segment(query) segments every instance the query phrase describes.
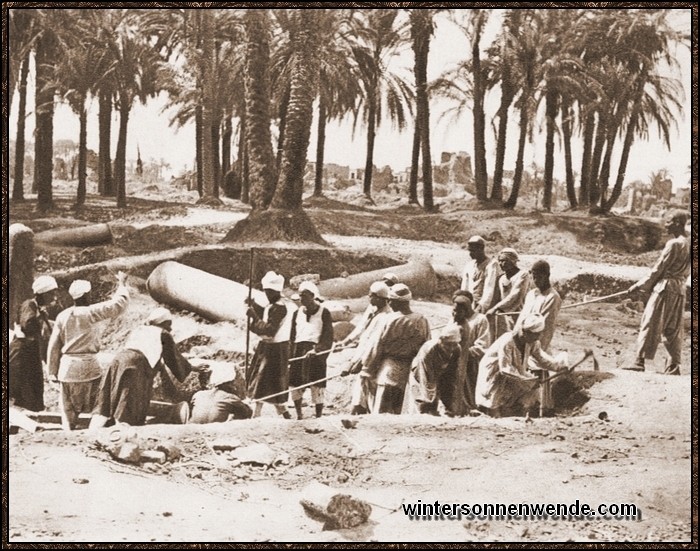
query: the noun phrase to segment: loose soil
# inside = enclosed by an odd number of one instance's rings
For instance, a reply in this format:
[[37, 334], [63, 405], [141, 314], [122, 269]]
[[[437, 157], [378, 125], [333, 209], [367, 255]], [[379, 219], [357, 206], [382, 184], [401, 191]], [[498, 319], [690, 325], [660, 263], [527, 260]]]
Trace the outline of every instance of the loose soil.
[[[30, 434], [23, 431], [9, 437], [9, 542], [207, 542], [499, 541], [688, 542], [698, 529], [691, 521], [691, 442], [690, 311], [685, 316], [686, 337], [680, 377], [661, 376], [666, 355], [662, 347], [644, 374], [620, 370], [632, 361], [642, 304], [627, 300], [562, 310], [552, 347], [573, 353], [590, 346], [601, 364], [597, 373], [589, 361], [556, 388], [559, 411], [554, 419], [408, 416], [362, 416], [347, 424], [351, 380], [339, 377], [328, 382], [325, 416], [314, 420], [308, 404], [304, 421], [284, 421], [267, 405], [259, 419], [201, 426], [150, 425], [125, 430], [145, 448], [177, 446], [182, 457], [161, 463], [120, 464], [95, 443], [101, 433], [46, 431]], [[581, 213], [475, 210], [444, 197], [440, 214], [428, 215], [391, 196], [376, 196], [372, 205], [339, 192], [305, 201], [306, 212], [329, 247], [269, 243], [219, 244], [235, 223], [247, 215], [248, 207], [225, 197], [221, 206], [196, 205], [197, 194], [163, 184], [129, 187], [135, 194], [125, 212], [115, 208], [113, 200], [89, 195], [87, 205], [77, 213], [71, 208], [74, 183], [58, 184], [54, 212], [34, 213], [34, 201], [11, 205], [10, 219], [40, 231], [85, 223], [112, 222], [113, 244], [81, 250], [36, 245], [36, 273], [87, 273], [100, 297], [108, 296], [114, 284], [113, 271], [122, 263], [139, 267], [130, 272], [131, 304], [125, 315], [104, 327], [102, 358], [106, 364], [134, 326], [142, 322], [155, 304], [143, 286], [149, 270], [169, 257], [243, 283], [248, 276], [247, 248], [259, 247], [254, 281], [269, 269], [280, 269], [287, 277], [314, 272], [325, 278], [388, 267], [418, 256], [431, 260], [439, 276], [439, 292], [413, 304], [436, 327], [450, 319], [449, 296], [468, 257], [464, 245], [471, 234], [484, 236], [489, 254], [509, 245], [518, 249], [524, 269], [538, 258], [548, 258], [565, 305], [618, 291], [643, 275], [656, 259], [665, 238], [655, 221], [617, 216], [592, 218]], [[494, 519], [408, 520], [400, 505], [420, 500], [424, 503], [548, 503], [634, 503], [642, 513], [634, 520], [500, 520]], [[245, 325], [237, 322], [210, 323], [193, 313], [174, 311], [173, 334], [183, 350], [200, 361], [244, 361]], [[304, 499], [324, 504], [332, 493], [347, 493], [372, 504], [370, 522], [355, 529], [323, 531], [323, 524], [307, 516], [299, 502]], [[214, 450], [213, 443], [224, 440], [242, 445], [267, 444], [280, 460], [265, 466], [237, 462], [234, 452]], [[158, 383], [154, 399], [185, 399], [204, 383], [195, 373], [183, 386]], [[328, 374], [340, 373], [352, 351], [331, 355]], [[46, 382], [48, 409], [57, 410], [57, 388]]]

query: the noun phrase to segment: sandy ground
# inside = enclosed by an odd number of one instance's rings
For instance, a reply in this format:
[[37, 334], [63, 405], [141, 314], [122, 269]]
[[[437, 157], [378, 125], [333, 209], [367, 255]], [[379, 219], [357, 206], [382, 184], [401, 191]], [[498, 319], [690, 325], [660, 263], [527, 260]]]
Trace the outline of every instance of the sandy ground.
[[[265, 406], [261, 419], [204, 426], [153, 425], [125, 431], [145, 446], [174, 445], [183, 456], [160, 464], [128, 465], [114, 461], [95, 441], [109, 436], [111, 428], [97, 433], [47, 431], [9, 436], [9, 542], [227, 542], [480, 541], [689, 542], [698, 529], [691, 521], [691, 439], [690, 312], [686, 313], [686, 344], [681, 377], [661, 376], [666, 354], [662, 348], [643, 374], [618, 369], [631, 361], [640, 315], [637, 304], [603, 303], [562, 311], [553, 348], [574, 352], [591, 346], [600, 362], [600, 373], [587, 363], [578, 370], [569, 408], [550, 419], [406, 416], [360, 416], [355, 428], [345, 428], [350, 379], [331, 380], [323, 418], [284, 422]], [[402, 238], [402, 222], [379, 205], [380, 218], [369, 208], [356, 215], [340, 210], [332, 213], [334, 226], [353, 220], [335, 232], [324, 230], [324, 237], [334, 248], [406, 259], [417, 256], [428, 258], [440, 273], [455, 278], [467, 258], [461, 237], [433, 239], [440, 232], [425, 223], [425, 240]], [[194, 205], [191, 193], [167, 194], [168, 205], [145, 202], [162, 196], [163, 186], [147, 189], [125, 216], [113, 216], [111, 208], [90, 197], [103, 211], [90, 211], [79, 218], [88, 223], [108, 218], [136, 228], [131, 242], [152, 223], [159, 226], [158, 234], [173, 240], [177, 228], [200, 232], [186, 238], [214, 244], [247, 209], [229, 199], [221, 209], [208, 209]], [[409, 520], [400, 506], [420, 500], [424, 503], [543, 503], [634, 504], [639, 512], [634, 519], [596, 518], [570, 520], [460, 518], [436, 520]], [[543, 256], [546, 236], [521, 243], [523, 267], [546, 255], [553, 267], [553, 281], [566, 282], [586, 272], [629, 283], [643, 275], [659, 252], [626, 253], [584, 245], [564, 232]], [[176, 340], [190, 339], [189, 353], [199, 358], [236, 358], [245, 350], [243, 324], [223, 322], [213, 324], [186, 312], [175, 312], [174, 333]], [[324, 531], [321, 523], [308, 517], [299, 503], [303, 498], [324, 504], [333, 493], [347, 493], [373, 504], [369, 523], [354, 529]], [[130, 327], [144, 316], [154, 304], [138, 281], [132, 281], [133, 301], [126, 318], [105, 328], [105, 358], [118, 349]], [[214, 450], [213, 443], [224, 440], [240, 445], [267, 444], [282, 461], [266, 466], [238, 463], [234, 453]], [[434, 327], [449, 318], [451, 308], [442, 301], [415, 301]], [[73, 251], [47, 251], [38, 269], [82, 264]], [[514, 220], [479, 213], [490, 227], [508, 237]], [[114, 248], [82, 261], [84, 265], [124, 254], [118, 238]], [[331, 355], [329, 374], [340, 372], [349, 353]], [[74, 217], [61, 209], [45, 226], [63, 226]], [[603, 287], [570, 295], [568, 302], [606, 293]], [[11, 220], [39, 224], [22, 210], [13, 210]], [[310, 211], [315, 221], [327, 216], [320, 207]], [[50, 387], [47, 402], [56, 404], [56, 389]], [[153, 251], [167, 249], [163, 241], [150, 244]], [[439, 216], [449, 226], [452, 214]], [[473, 231], [468, 222], [458, 231]]]

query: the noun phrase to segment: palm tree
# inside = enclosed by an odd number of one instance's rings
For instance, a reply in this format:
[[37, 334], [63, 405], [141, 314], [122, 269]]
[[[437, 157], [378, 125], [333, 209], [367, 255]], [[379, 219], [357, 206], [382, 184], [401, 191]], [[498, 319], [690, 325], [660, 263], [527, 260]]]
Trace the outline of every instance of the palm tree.
[[56, 11], [52, 10], [41, 9], [36, 11], [38, 28], [35, 46], [35, 64], [36, 68], [35, 97], [35, 151], [34, 184], [38, 194], [37, 209], [41, 211], [49, 210], [53, 205], [52, 182], [53, 156], [53, 129], [55, 68], [57, 52], [55, 30]]
[[314, 196], [322, 196], [326, 125], [330, 120], [341, 119], [353, 109], [357, 98], [362, 94], [359, 86], [360, 76], [352, 58], [350, 35], [351, 28], [350, 24], [351, 10], [319, 9], [319, 26], [317, 31], [320, 35], [320, 59], [316, 164]]
[[78, 184], [76, 206], [81, 206], [85, 203], [86, 193], [87, 139], [87, 100], [92, 91], [99, 89], [101, 83], [110, 78], [113, 67], [107, 51], [93, 32], [96, 28], [92, 10], [60, 10], [61, 23], [57, 33], [57, 39], [63, 53], [56, 65], [56, 74], [57, 80], [55, 86], [58, 92], [67, 102], [80, 119], [78, 169]]
[[655, 123], [659, 133], [670, 150], [670, 130], [676, 123], [676, 113], [682, 113], [683, 90], [679, 80], [662, 76], [658, 72], [659, 63], [663, 63], [674, 69], [678, 67], [673, 50], [674, 45], [686, 45], [689, 41], [689, 37], [672, 29], [668, 22], [669, 10], [641, 10], [628, 15], [632, 18], [632, 22], [620, 21], [611, 30], [611, 34], [627, 44], [625, 59], [631, 72], [632, 82], [630, 88], [631, 94], [628, 101], [628, 114], [623, 144], [616, 181], [610, 198], [601, 204], [601, 210], [608, 213], [619, 197], [624, 183], [626, 167], [634, 139], [637, 135], [646, 139], [651, 124]]
[[34, 10], [23, 9], [21, 10], [9, 10], [9, 53], [10, 63], [8, 97], [9, 101], [8, 112], [10, 109], [13, 96], [15, 83], [19, 73], [19, 103], [17, 129], [15, 148], [15, 166], [12, 199], [18, 201], [24, 201], [24, 166], [25, 144], [26, 104], [26, 95], [31, 51], [36, 38], [37, 26], [34, 20]]
[[254, 210], [265, 210], [270, 206], [275, 189], [276, 177], [270, 127], [270, 82], [269, 69], [270, 47], [269, 43], [271, 26], [269, 10], [263, 9], [248, 9], [245, 16], [246, 38], [245, 75], [246, 123], [245, 131], [249, 168], [249, 177], [252, 183], [250, 191], [250, 202]]
[[414, 68], [416, 83], [416, 125], [420, 138], [420, 146], [422, 153], [423, 197], [423, 208], [430, 213], [435, 211], [433, 199], [432, 172], [432, 161], [430, 147], [430, 117], [427, 85], [427, 69], [430, 38], [434, 30], [434, 21], [435, 9], [412, 9], [410, 15], [412, 46], [414, 53]]
[[485, 115], [484, 102], [486, 93], [485, 72], [482, 67], [480, 53], [482, 35], [489, 16], [489, 10], [481, 9], [471, 9], [466, 29], [471, 30], [471, 66], [473, 82], [473, 112], [474, 124], [475, 174], [477, 197], [480, 201], [486, 201], [488, 190], [488, 174], [486, 161], [485, 138]]
[[[266, 210], [253, 210], [247, 218], [241, 221], [227, 234], [224, 241], [256, 239], [275, 239], [325, 243], [302, 208], [303, 179], [309, 142], [314, 99], [317, 93], [319, 70], [319, 35], [315, 32], [318, 27], [320, 14], [318, 10], [303, 11], [296, 9], [288, 15], [297, 20], [296, 29], [291, 44], [294, 53], [290, 61], [291, 67], [290, 99], [288, 108], [285, 135], [285, 143], [279, 179], [270, 208]], [[256, 66], [246, 63], [246, 70], [259, 70]], [[257, 42], [265, 38], [252, 36], [248, 40]]]
[[486, 67], [489, 71], [487, 86], [491, 87], [497, 84], [500, 86], [501, 96], [498, 114], [499, 120], [493, 182], [491, 194], [491, 202], [502, 202], [502, 184], [507, 138], [508, 117], [510, 108], [517, 94], [519, 86], [517, 68], [517, 39], [523, 26], [521, 21], [524, 10], [508, 10], [504, 16], [504, 21], [502, 29], [494, 44], [489, 49]]
[[116, 102], [116, 107], [120, 114], [118, 139], [115, 160], [115, 179], [117, 195], [117, 207], [126, 208], [126, 199], [125, 172], [126, 162], [126, 149], [129, 114], [135, 100], [139, 99], [144, 104], [149, 97], [155, 96], [159, 90], [158, 85], [162, 77], [162, 62], [158, 54], [139, 31], [138, 13], [127, 11], [117, 27], [115, 37], [109, 44], [114, 61], [114, 75]]
[[397, 54], [406, 41], [404, 33], [396, 24], [398, 9], [373, 9], [367, 11], [355, 12], [356, 32], [358, 36], [358, 44], [352, 50], [361, 75], [362, 96], [356, 109], [355, 123], [361, 115], [367, 127], [367, 153], [364, 173], [363, 192], [367, 197], [371, 197], [372, 176], [374, 165], [373, 160], [376, 129], [382, 121], [385, 112], [401, 131], [406, 126], [408, 106], [412, 104], [413, 92], [403, 79], [389, 71], [387, 66], [392, 56]]

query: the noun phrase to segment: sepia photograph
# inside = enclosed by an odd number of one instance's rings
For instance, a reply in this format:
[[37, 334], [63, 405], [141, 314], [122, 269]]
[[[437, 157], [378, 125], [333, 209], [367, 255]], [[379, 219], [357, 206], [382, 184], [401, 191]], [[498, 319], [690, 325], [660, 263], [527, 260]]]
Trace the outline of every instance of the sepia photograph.
[[697, 349], [697, 8], [694, 3], [508, 3], [501, 7], [459, 2], [314, 5], [169, 2], [72, 3], [56, 8], [47, 3], [3, 2], [3, 337], [3, 549], [33, 544], [182, 543], [330, 544], [385, 543], [513, 544], [669, 544], [688, 549], [698, 546]]

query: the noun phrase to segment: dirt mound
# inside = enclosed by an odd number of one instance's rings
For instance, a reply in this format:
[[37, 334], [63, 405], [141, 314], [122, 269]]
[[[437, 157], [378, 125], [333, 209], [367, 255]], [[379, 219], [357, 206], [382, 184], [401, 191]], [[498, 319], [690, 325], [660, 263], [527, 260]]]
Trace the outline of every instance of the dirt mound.
[[238, 222], [226, 235], [222, 242], [244, 242], [248, 241], [261, 242], [279, 241], [297, 243], [311, 243], [326, 245], [326, 243], [318, 232], [308, 215], [302, 209], [294, 210], [271, 209], [261, 212], [253, 212], [246, 218]]
[[610, 250], [632, 254], [648, 252], [657, 249], [661, 246], [664, 233], [662, 227], [657, 223], [639, 218], [611, 216], [604, 216], [592, 217], [588, 215], [576, 214], [566, 215], [558, 214], [554, 221], [559, 231], [573, 233], [581, 244], [599, 244]]

